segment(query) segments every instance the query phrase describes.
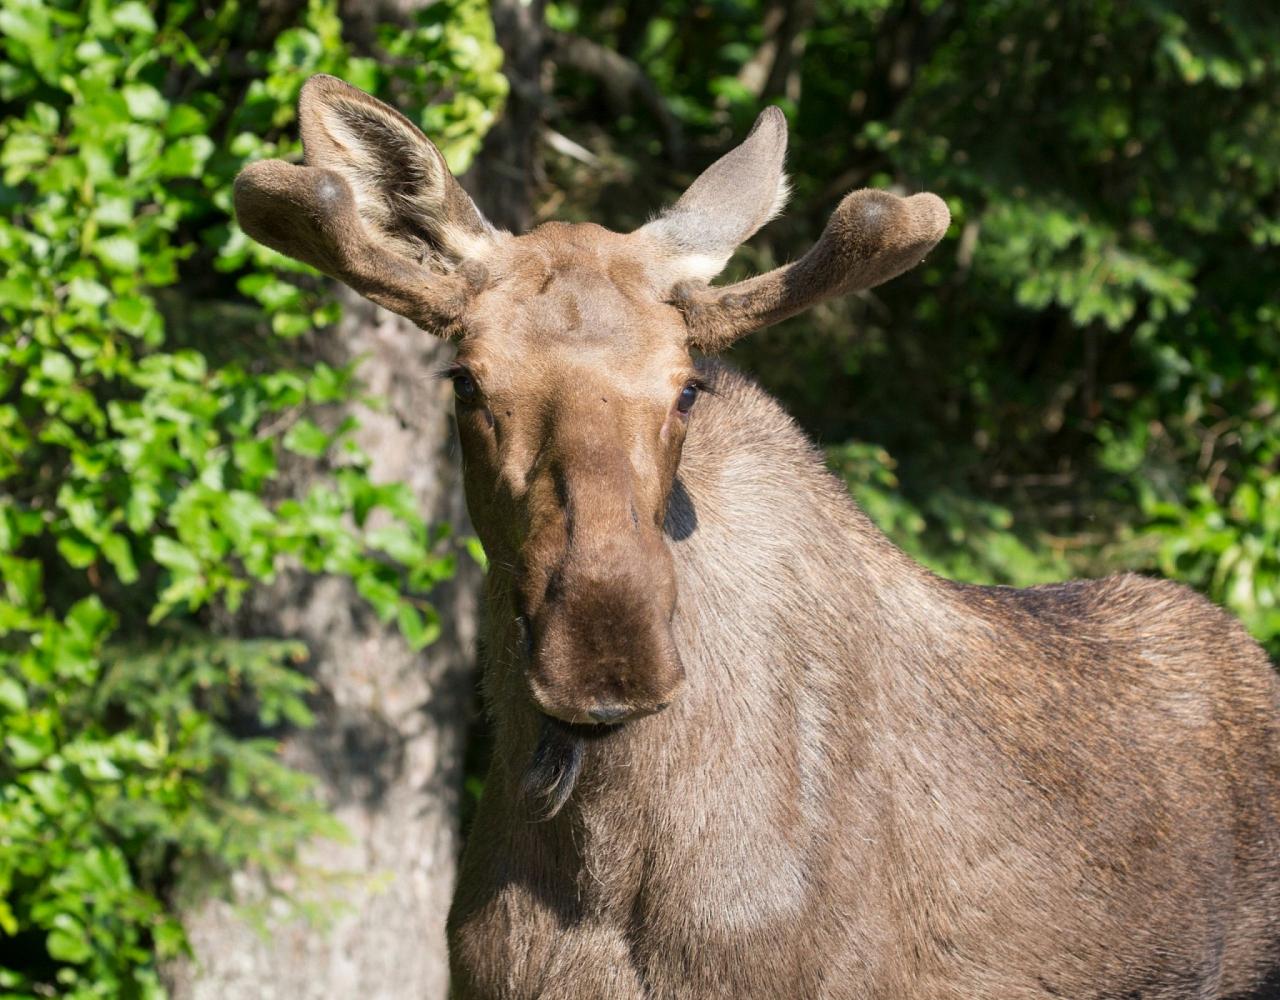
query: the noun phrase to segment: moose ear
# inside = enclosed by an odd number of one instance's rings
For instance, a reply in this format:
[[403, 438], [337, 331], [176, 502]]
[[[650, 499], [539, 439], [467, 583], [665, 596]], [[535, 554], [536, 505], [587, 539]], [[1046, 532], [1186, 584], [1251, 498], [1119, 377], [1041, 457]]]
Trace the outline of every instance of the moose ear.
[[737, 248], [783, 209], [789, 192], [783, 167], [787, 146], [786, 118], [778, 107], [770, 107], [761, 113], [746, 140], [702, 172], [676, 203], [638, 231], [656, 240], [663, 249], [673, 284], [680, 281], [708, 281], [721, 271]]
[[248, 166], [235, 181], [235, 202], [240, 225], [251, 237], [347, 283], [363, 295], [435, 331], [459, 312], [466, 282], [452, 271], [464, 260], [482, 258], [501, 235], [484, 218], [450, 172], [440, 152], [406, 117], [361, 91], [333, 77], [318, 74], [304, 84], [298, 105], [306, 166], [261, 160]]

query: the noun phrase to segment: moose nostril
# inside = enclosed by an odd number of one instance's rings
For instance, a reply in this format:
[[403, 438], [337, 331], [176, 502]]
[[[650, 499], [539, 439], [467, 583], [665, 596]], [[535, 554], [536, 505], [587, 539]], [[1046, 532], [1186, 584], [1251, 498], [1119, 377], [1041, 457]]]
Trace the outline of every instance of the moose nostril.
[[588, 715], [596, 722], [605, 725], [616, 722], [625, 716], [628, 712], [626, 708], [614, 705], [602, 705], [588, 711]]
[[525, 659], [531, 659], [533, 650], [532, 635], [527, 618], [523, 614], [515, 617], [515, 624], [520, 651]]

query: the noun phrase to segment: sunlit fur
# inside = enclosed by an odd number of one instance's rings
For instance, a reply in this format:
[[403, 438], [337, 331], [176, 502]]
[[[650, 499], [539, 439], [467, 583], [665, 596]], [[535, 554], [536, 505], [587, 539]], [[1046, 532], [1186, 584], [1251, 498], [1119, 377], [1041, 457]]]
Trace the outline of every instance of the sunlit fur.
[[[701, 399], [690, 427], [665, 529], [677, 569], [676, 635], [688, 681], [669, 709], [583, 744], [578, 786], [554, 820], [533, 823], [519, 789], [537, 736], [518, 703], [495, 699], [498, 745], [460, 878], [451, 921], [452, 964], [459, 998], [1018, 998], [1227, 997], [1246, 994], [1274, 963], [1280, 905], [1280, 739], [1277, 682], [1265, 655], [1233, 619], [1183, 587], [1134, 575], [1021, 590], [962, 586], [935, 577], [890, 544], [852, 503], [778, 405], [736, 374], [710, 369], [718, 393]], [[491, 687], [516, 666], [499, 652], [486, 665]]]
[[[307, 85], [300, 108], [308, 165], [252, 164], [236, 183], [237, 206], [247, 233], [315, 265], [458, 343], [459, 423], [469, 508], [490, 559], [483, 685], [495, 735], [492, 764], [462, 864], [448, 932], [457, 1000], [973, 1000], [1264, 997], [1280, 931], [1280, 684], [1264, 653], [1235, 620], [1185, 587], [1131, 575], [1020, 590], [952, 584], [911, 561], [867, 520], [778, 405], [738, 374], [692, 357], [691, 348], [713, 349], [825, 298], [887, 280], [918, 261], [946, 230], [949, 214], [938, 197], [863, 190], [841, 201], [818, 243], [796, 263], [721, 289], [687, 280], [769, 217], [782, 181], [783, 117], [767, 111], [748, 142], [710, 168], [659, 222], [627, 236], [590, 225], [547, 224], [519, 238], [492, 231], [412, 124], [354, 89], [324, 77]], [[707, 385], [688, 416], [676, 407], [688, 385]]]

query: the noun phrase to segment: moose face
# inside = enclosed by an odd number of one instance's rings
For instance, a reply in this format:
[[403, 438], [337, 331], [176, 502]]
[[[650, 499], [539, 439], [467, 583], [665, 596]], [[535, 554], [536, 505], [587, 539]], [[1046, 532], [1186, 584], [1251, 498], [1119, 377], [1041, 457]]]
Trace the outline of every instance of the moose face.
[[572, 724], [612, 724], [659, 710], [676, 696], [684, 674], [670, 628], [677, 597], [672, 553], [662, 533], [663, 516], [701, 389], [690, 351], [718, 351], [746, 333], [787, 317], [822, 299], [879, 283], [916, 264], [941, 237], [950, 219], [944, 204], [931, 194], [902, 198], [878, 190], [853, 193], [838, 206], [818, 243], [798, 262], [725, 288], [708, 285], [737, 247], [779, 210], [785, 197], [785, 119], [777, 109], [766, 109], [745, 141], [706, 170], [673, 206], [633, 234], [617, 234], [593, 225], [546, 224], [521, 237], [499, 232], [486, 222], [422, 132], [397, 112], [333, 77], [317, 76], [305, 84], [298, 109], [307, 165], [268, 161], [251, 164], [236, 181], [236, 206], [242, 227], [255, 239], [318, 268], [435, 334], [458, 340], [457, 360], [447, 373], [455, 385], [469, 507], [496, 573], [505, 574], [529, 697], [543, 714]]
[[549, 224], [494, 251], [487, 262], [487, 283], [464, 311], [458, 357], [447, 373], [454, 381], [469, 510], [496, 572], [512, 572], [515, 643], [524, 658], [530, 692], [540, 711], [569, 723], [613, 723], [658, 710], [672, 700], [684, 677], [670, 627], [676, 599], [674, 564], [661, 527], [687, 428], [701, 387], [688, 350], [681, 313], [665, 302], [662, 275], [645, 266], [641, 235], [621, 236], [594, 226]]

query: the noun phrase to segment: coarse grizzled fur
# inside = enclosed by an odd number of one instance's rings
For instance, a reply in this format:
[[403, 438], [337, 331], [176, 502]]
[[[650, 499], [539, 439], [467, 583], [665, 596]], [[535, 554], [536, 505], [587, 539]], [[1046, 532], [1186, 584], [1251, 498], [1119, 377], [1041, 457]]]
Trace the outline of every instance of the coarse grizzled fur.
[[[520, 788], [541, 733], [500, 634], [492, 637], [486, 671], [497, 727], [496, 753], [464, 862], [451, 920], [453, 966], [459, 998], [890, 998], [900, 1000], [1247, 997], [1277, 959], [1280, 921], [1280, 686], [1264, 653], [1233, 618], [1183, 586], [1133, 575], [1025, 589], [960, 585], [935, 577], [893, 546], [861, 513], [778, 405], [740, 375], [715, 368], [713, 387], [692, 421], [665, 527], [679, 577], [675, 630], [688, 682], [669, 709], [600, 736], [579, 738], [578, 783], [555, 818], [531, 823]], [[490, 597], [496, 626], [506, 599], [499, 584]]]
[[1184, 587], [1131, 575], [1020, 590], [961, 585], [937, 578], [892, 545], [853, 503], [782, 409], [743, 377], [695, 357], [829, 297], [876, 285], [915, 265], [946, 231], [950, 215], [935, 195], [856, 191], [839, 203], [818, 243], [798, 261], [727, 287], [708, 283], [737, 247], [782, 206], [785, 118], [767, 110], [745, 142], [704, 172], [672, 208], [632, 234], [553, 222], [516, 237], [486, 223], [428, 140], [405, 118], [343, 82], [319, 76], [304, 86], [299, 112], [307, 163], [252, 163], [236, 181], [237, 210], [244, 230], [459, 344], [453, 378], [469, 509], [490, 560], [485, 691], [496, 734], [492, 767], [462, 865], [448, 931], [457, 1000], [1116, 1000], [1274, 996], [1280, 932], [1280, 685], [1268, 659], [1234, 619]]

